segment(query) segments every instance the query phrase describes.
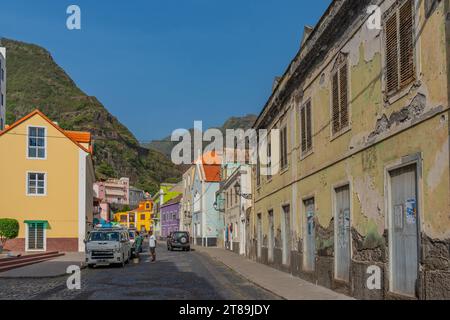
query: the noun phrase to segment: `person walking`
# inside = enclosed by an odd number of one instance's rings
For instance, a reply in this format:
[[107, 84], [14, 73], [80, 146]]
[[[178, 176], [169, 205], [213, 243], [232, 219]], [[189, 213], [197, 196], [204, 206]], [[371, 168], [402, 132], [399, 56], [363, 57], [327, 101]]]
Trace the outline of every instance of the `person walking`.
[[153, 231], [150, 231], [149, 236], [149, 245], [150, 253], [152, 257], [152, 261], [153, 263], [156, 259], [156, 247], [157, 243], [156, 238], [153, 233]]

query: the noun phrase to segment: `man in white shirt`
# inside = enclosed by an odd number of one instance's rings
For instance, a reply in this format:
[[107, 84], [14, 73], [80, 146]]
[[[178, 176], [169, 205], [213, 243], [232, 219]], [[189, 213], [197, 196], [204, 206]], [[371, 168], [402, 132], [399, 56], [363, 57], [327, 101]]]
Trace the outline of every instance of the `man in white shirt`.
[[157, 243], [156, 238], [153, 233], [154, 232], [150, 231], [149, 236], [149, 243], [150, 253], [152, 257], [152, 261], [153, 263], [156, 259], [156, 247]]

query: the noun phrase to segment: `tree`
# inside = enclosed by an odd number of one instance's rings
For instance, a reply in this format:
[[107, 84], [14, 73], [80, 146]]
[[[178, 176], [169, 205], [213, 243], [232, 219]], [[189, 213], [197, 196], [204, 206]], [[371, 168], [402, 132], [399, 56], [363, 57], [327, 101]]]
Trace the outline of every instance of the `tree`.
[[117, 176], [116, 172], [115, 171], [110, 164], [106, 163], [107, 162], [103, 162], [98, 166], [97, 167], [97, 173], [107, 178], [112, 178]]
[[10, 240], [14, 239], [18, 236], [19, 230], [19, 224], [17, 220], [11, 219], [0, 219], [0, 245], [4, 247], [7, 241]]

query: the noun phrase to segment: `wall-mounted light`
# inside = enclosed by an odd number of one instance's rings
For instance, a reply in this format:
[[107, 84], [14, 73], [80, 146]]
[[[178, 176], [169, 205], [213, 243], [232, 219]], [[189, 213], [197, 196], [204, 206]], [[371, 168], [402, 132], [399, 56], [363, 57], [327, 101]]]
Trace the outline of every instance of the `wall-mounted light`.
[[245, 199], [250, 200], [252, 199], [252, 194], [241, 193], [241, 186], [239, 182], [236, 182], [235, 186], [234, 184], [235, 193]]

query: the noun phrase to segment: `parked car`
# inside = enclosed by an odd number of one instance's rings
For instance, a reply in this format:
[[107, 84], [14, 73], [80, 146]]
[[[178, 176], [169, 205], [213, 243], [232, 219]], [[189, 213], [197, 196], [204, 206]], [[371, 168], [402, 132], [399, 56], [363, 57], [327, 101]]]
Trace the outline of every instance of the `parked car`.
[[190, 251], [190, 237], [188, 232], [180, 231], [176, 232], [171, 233], [167, 239], [167, 248], [169, 251], [173, 251], [175, 249], [180, 249], [183, 251]]
[[128, 231], [121, 228], [99, 228], [101, 229], [96, 229], [90, 233], [88, 240], [85, 241], [86, 245], [86, 264], [91, 268], [95, 266], [102, 265], [120, 264], [123, 268], [130, 260], [131, 256], [131, 250], [132, 246], [130, 240]]
[[129, 229], [128, 232], [129, 237], [131, 245], [131, 255], [134, 256], [135, 254], [135, 249], [136, 231], [135, 229]]

